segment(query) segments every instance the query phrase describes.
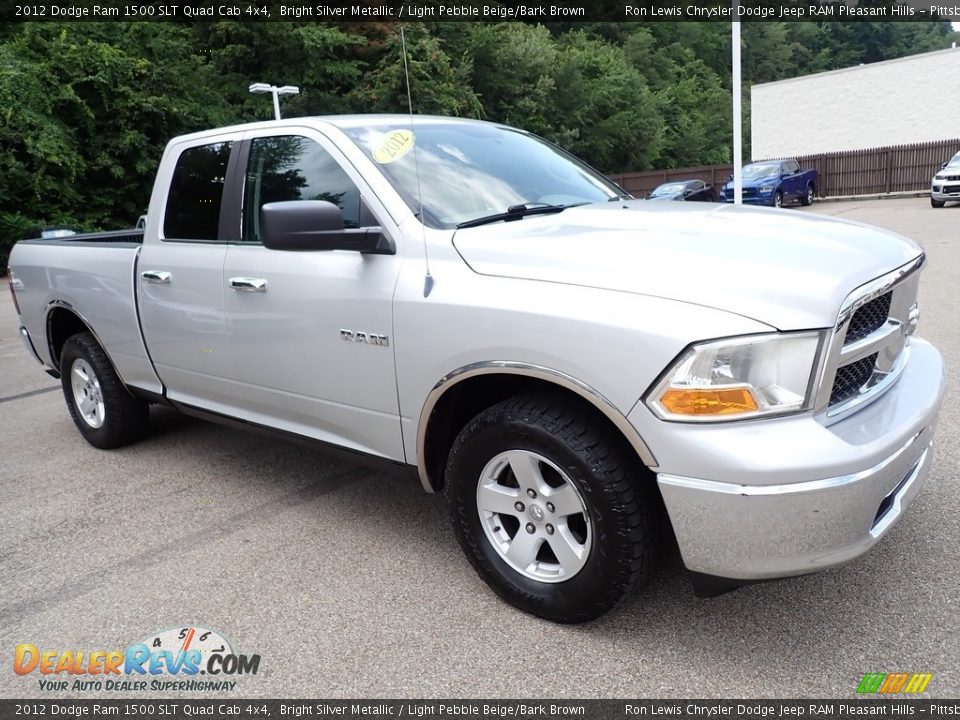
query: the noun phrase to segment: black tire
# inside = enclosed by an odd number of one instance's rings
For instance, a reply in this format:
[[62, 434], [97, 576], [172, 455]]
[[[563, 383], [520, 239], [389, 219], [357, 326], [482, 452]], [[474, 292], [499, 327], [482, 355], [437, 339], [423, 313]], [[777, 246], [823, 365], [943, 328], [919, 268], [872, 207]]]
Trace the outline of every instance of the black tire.
[[[627, 444], [605, 437], [591, 413], [559, 395], [539, 394], [514, 397], [485, 410], [464, 427], [453, 444], [446, 467], [445, 490], [455, 534], [468, 559], [484, 581], [503, 599], [525, 611], [556, 622], [573, 623], [593, 620], [613, 608], [646, 580], [651, 568], [662, 504], [652, 480]], [[502, 452], [519, 450], [538, 454], [563, 470], [585, 506], [592, 540], [581, 569], [566, 581], [543, 582], [523, 574], [509, 564], [487, 535], [478, 502], [478, 485], [485, 467]], [[491, 515], [496, 523], [506, 526], [503, 515]], [[521, 524], [513, 538], [525, 532]]]
[[939, 201], [932, 198], [931, 199], [931, 206], [934, 208], [940, 208], [944, 207], [945, 203], [945, 201]]
[[806, 206], [812, 205], [814, 200], [815, 190], [813, 183], [808, 183], [803, 196], [801, 198], [801, 205]]
[[774, 195], [773, 202], [773, 208], [781, 208], [783, 205], [783, 193], [779, 190], [777, 190]]
[[[60, 362], [61, 382], [68, 409], [76, 426], [88, 443], [100, 449], [112, 449], [132, 442], [145, 435], [149, 420], [149, 405], [146, 401], [133, 397], [117, 375], [105, 352], [91, 334], [86, 332], [74, 335], [67, 339], [62, 349]], [[75, 398], [74, 386], [76, 382], [82, 395], [81, 380], [74, 371], [75, 366], [94, 373], [88, 386], [102, 401], [103, 411], [99, 426], [94, 426], [95, 420], [86, 420]]]

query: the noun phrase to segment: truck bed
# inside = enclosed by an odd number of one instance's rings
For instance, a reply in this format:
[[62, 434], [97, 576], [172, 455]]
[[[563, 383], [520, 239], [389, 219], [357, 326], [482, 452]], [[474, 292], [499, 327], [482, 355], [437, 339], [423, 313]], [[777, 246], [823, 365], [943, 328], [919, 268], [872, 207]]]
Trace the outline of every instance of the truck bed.
[[21, 241], [26, 244], [31, 244], [35, 243], [48, 245], [53, 244], [66, 244], [70, 245], [81, 244], [101, 244], [105, 243], [127, 245], [139, 245], [143, 244], [144, 229], [130, 229], [111, 231], [84, 233], [53, 238], [34, 238]]
[[143, 231], [126, 230], [46, 239], [32, 239], [16, 243], [11, 254], [10, 266], [18, 282], [17, 297], [22, 310], [21, 321], [34, 342], [36, 351], [44, 362], [57, 370], [57, 365], [46, 346], [48, 317], [62, 309], [78, 315], [96, 331], [100, 344], [110, 348], [110, 355], [118, 373], [125, 383], [160, 392], [162, 389], [150, 363], [142, 338], [137, 311], [135, 272], [143, 236]]

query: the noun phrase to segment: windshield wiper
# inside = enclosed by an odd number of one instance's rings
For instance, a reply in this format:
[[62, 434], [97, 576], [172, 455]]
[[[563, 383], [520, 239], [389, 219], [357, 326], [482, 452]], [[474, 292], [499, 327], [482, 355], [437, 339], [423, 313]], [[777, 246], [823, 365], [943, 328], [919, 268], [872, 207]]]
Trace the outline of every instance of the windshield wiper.
[[556, 205], [544, 203], [523, 203], [508, 207], [507, 211], [477, 218], [459, 223], [456, 227], [460, 229], [473, 227], [500, 221], [512, 221], [531, 215], [559, 213], [568, 208], [588, 203], [578, 203], [570, 205]]

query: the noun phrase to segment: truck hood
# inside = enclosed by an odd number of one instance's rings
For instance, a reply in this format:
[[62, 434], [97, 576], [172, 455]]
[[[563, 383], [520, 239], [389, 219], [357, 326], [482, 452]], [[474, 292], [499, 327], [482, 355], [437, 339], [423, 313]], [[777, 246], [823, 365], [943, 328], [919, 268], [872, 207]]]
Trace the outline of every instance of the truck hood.
[[458, 230], [453, 237], [454, 246], [468, 265], [478, 274], [560, 283], [649, 295], [721, 309], [763, 322], [781, 330], [830, 327], [835, 323], [842, 300], [855, 288], [918, 257], [922, 251], [919, 245], [901, 236], [863, 224], [790, 210], [633, 200], [571, 208], [559, 213]]

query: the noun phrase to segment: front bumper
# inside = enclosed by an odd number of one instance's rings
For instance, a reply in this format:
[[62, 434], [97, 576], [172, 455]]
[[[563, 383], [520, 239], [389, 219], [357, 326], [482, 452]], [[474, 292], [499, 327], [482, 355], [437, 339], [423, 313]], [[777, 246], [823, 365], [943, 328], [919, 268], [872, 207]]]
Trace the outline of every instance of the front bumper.
[[[770, 207], [774, 206], [774, 194], [766, 195], [747, 197], [742, 197], [742, 203], [746, 205], [766, 206]], [[733, 197], [732, 192], [728, 195], [725, 194], [720, 196], [719, 201], [720, 202], [731, 204], [733, 203]]]
[[[944, 386], [942, 359], [934, 347], [915, 337], [909, 365], [890, 390], [858, 412], [829, 426], [812, 415], [696, 426], [661, 422], [661, 437], [644, 436], [660, 463], [658, 481], [687, 569], [700, 574], [747, 581], [804, 574], [840, 564], [869, 550], [899, 519], [926, 479], [931, 465], [933, 435]], [[638, 406], [630, 415], [636, 426], [647, 409]]]
[[946, 181], [931, 186], [931, 199], [939, 201], [960, 201], [960, 182], [950, 181]]

